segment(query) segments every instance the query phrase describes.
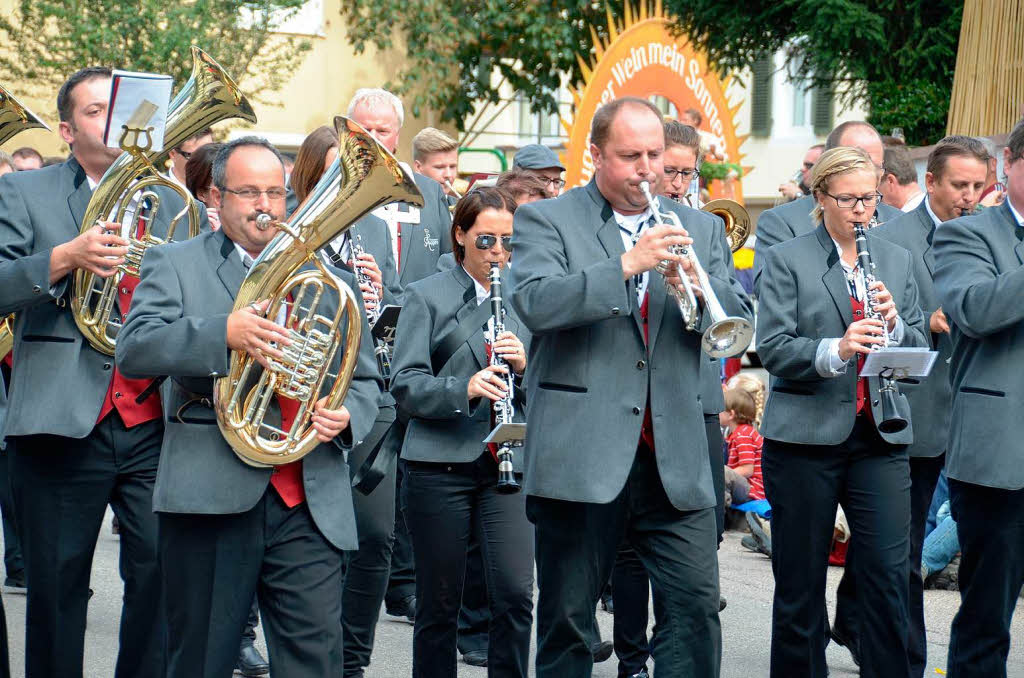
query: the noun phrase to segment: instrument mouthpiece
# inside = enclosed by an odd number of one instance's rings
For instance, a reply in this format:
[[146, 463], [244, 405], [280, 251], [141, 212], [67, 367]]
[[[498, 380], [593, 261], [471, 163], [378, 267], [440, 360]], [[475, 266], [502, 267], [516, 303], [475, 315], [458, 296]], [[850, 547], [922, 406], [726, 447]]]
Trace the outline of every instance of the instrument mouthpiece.
[[269, 214], [265, 213], [260, 213], [256, 218], [256, 226], [258, 230], [263, 231], [267, 230], [270, 226], [272, 218]]

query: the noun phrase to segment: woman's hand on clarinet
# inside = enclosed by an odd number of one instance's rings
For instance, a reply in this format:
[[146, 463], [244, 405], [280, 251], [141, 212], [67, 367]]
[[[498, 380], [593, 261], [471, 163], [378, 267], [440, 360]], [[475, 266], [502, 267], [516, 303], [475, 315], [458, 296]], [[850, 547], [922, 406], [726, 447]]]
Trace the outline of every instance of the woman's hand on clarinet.
[[502, 375], [509, 373], [505, 366], [489, 365], [472, 376], [467, 387], [467, 393], [470, 401], [482, 397], [495, 401], [505, 398], [506, 387]]
[[499, 335], [496, 342], [492, 345], [492, 350], [507, 361], [516, 374], [522, 375], [526, 368], [526, 357], [525, 348], [521, 341], [511, 332], [506, 331]]
[[885, 319], [889, 332], [894, 331], [898, 314], [891, 292], [888, 291], [880, 280], [876, 280], [871, 287], [874, 292], [874, 306], [876, 311]]

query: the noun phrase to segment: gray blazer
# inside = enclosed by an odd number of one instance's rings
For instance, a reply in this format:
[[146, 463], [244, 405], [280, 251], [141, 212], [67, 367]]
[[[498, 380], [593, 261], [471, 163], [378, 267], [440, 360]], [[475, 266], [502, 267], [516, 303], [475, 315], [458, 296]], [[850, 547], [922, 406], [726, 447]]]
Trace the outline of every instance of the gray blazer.
[[[761, 431], [765, 438], [791, 443], [813, 445], [839, 445], [848, 438], [855, 424], [856, 369], [852, 361], [844, 374], [833, 378], [821, 377], [814, 366], [816, 353], [821, 339], [842, 337], [853, 318], [849, 289], [836, 248], [823, 224], [816, 230], [771, 248], [766, 253], [757, 324], [758, 352], [764, 367], [772, 375]], [[877, 276], [892, 293], [905, 326], [902, 346], [926, 346], [925, 329], [910, 254], [905, 250], [868, 232], [867, 236]], [[913, 428], [912, 424], [898, 434], [879, 433], [888, 443], [905, 445], [913, 442]], [[877, 377], [869, 380], [871, 410], [877, 423], [881, 420]], [[911, 421], [910, 408], [904, 395], [897, 396], [898, 413]]]
[[930, 315], [941, 306], [932, 281], [935, 268], [935, 258], [932, 244], [935, 226], [923, 200], [919, 207], [892, 220], [872, 231], [876, 235], [897, 244], [910, 252], [914, 278], [917, 285], [925, 332], [929, 347], [939, 353], [929, 375], [923, 384], [919, 378], [908, 378], [899, 381], [899, 387], [909, 401], [914, 421], [918, 422], [913, 443], [908, 449], [911, 457], [936, 457], [947, 449], [949, 426], [949, 417], [952, 401], [948, 360], [951, 355], [952, 345], [950, 335], [932, 333], [929, 328]]
[[412, 224], [402, 223], [402, 230], [399, 281], [403, 287], [436, 273], [438, 258], [444, 253], [453, 251], [450, 236], [451, 218], [442, 188], [436, 181], [417, 173], [413, 176], [424, 198], [424, 207], [419, 208], [419, 223]]
[[[762, 212], [757, 221], [754, 269], [754, 290], [759, 291], [760, 277], [764, 264], [766, 251], [774, 245], [815, 230], [817, 225], [810, 216], [815, 206], [814, 196], [804, 196], [795, 200]], [[879, 225], [902, 215], [902, 211], [880, 202], [875, 211]]]
[[935, 233], [935, 286], [940, 303], [951, 322], [952, 353], [951, 372], [953, 403], [946, 467], [949, 478], [990, 487], [1012, 490], [1024, 489], [1024, 445], [1014, 424], [1024, 409], [1024, 383], [1021, 378], [1024, 347], [1024, 245], [1022, 228], [1016, 224], [1007, 202], [1000, 206], [986, 209], [977, 215], [946, 222]]
[[[475, 285], [464, 269], [458, 266], [448, 271], [440, 272], [410, 285], [396, 335], [392, 392], [402, 410], [409, 418], [401, 456], [405, 460], [439, 462], [472, 462], [486, 449], [482, 441], [492, 429], [490, 421], [491, 401], [483, 398], [470, 401], [466, 392], [470, 378], [488, 364], [482, 326], [463, 343], [435, 376], [430, 358], [443, 337], [456, 328], [463, 318], [477, 310]], [[505, 328], [517, 336], [529, 351], [530, 335], [505, 297]], [[517, 387], [514, 403], [517, 421], [524, 421], [525, 396], [520, 379], [516, 379]], [[512, 458], [515, 471], [522, 472], [522, 455], [516, 453]]]
[[[350, 228], [349, 232], [354, 240], [359, 235], [361, 244], [365, 251], [373, 256], [382, 273], [383, 293], [383, 305], [400, 305], [403, 293], [396, 266], [390, 233], [385, 222], [372, 214], [367, 214]], [[351, 270], [351, 260], [343, 262], [339, 265], [347, 270]]]
[[[0, 178], [0, 315], [16, 312], [14, 357], [17, 368], [13, 372], [10, 404], [4, 433], [9, 436], [43, 434], [82, 438], [92, 432], [109, 384], [114, 359], [91, 348], [75, 324], [70, 310], [71, 276], [67, 276], [50, 289], [49, 265], [52, 248], [76, 238], [92, 193], [84, 171], [72, 155], [65, 163], [30, 172], [12, 173]], [[153, 231], [162, 238], [172, 217], [183, 205], [176, 193], [159, 188], [162, 201]], [[203, 230], [209, 231], [204, 208], [200, 206]]]
[[[233, 243], [220, 230], [191, 240], [155, 249], [145, 260], [128, 319], [119, 336], [116, 353], [119, 368], [131, 376], [168, 376], [164, 396], [165, 430], [154, 494], [154, 510], [165, 513], [236, 514], [252, 509], [266, 490], [273, 470], [248, 466], [238, 459], [220, 433], [212, 408], [197, 402], [185, 407], [198, 396], [207, 397], [212, 391], [214, 378], [228, 373], [230, 352], [226, 349], [226, 321], [245, 273]], [[352, 415], [350, 427], [330, 445], [321, 445], [303, 459], [303, 481], [310, 512], [323, 535], [339, 549], [355, 549], [357, 545], [346, 450], [366, 437], [377, 415], [381, 383], [369, 341], [361, 341], [353, 382], [344, 403]], [[352, 286], [353, 280], [350, 273], [338, 270], [336, 274]], [[368, 333], [365, 318], [361, 316], [364, 338]]]
[[[650, 345], [645, 347], [642, 322], [633, 281], [624, 281], [620, 258], [625, 249], [611, 208], [593, 181], [556, 198], [520, 206], [515, 213], [511, 278], [515, 286], [512, 304], [533, 334], [526, 380], [528, 396], [525, 489], [531, 495], [580, 502], [609, 503], [624, 487], [637, 451], [646, 403], [650, 402], [659, 474], [670, 501], [679, 510], [698, 510], [716, 505], [704, 426], [700, 376], [703, 357], [698, 333], [684, 331], [680, 312], [656, 272], [650, 275], [649, 320]], [[750, 305], [735, 293], [716, 233], [724, 227], [718, 217], [664, 200], [661, 208], [676, 212], [694, 240], [694, 251], [706, 269], [712, 286], [728, 314], [751, 318]]]

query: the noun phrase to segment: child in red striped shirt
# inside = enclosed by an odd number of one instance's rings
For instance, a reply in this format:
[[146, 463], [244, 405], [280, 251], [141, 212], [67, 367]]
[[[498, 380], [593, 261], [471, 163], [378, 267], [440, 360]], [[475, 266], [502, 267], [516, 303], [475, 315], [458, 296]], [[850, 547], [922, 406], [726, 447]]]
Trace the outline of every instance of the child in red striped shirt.
[[765, 498], [761, 464], [763, 438], [753, 424], [756, 414], [756, 407], [753, 397], [745, 390], [736, 388], [725, 390], [725, 409], [719, 416], [721, 425], [726, 431], [726, 440], [728, 447], [728, 459], [725, 470], [726, 506], [738, 505], [753, 500]]

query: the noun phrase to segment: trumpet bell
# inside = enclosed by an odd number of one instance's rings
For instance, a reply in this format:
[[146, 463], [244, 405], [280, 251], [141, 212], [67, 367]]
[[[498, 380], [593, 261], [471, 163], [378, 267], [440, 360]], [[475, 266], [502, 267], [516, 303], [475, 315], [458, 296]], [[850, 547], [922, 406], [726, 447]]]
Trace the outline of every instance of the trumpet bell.
[[701, 343], [702, 349], [709, 356], [717, 359], [733, 357], [746, 350], [753, 338], [753, 326], [743, 318], [735, 317], [727, 317], [712, 324], [703, 334]]
[[728, 199], [716, 199], [705, 204], [701, 210], [721, 217], [725, 223], [725, 228], [731, 251], [735, 252], [742, 248], [752, 233], [751, 221], [748, 211], [736, 201]]

